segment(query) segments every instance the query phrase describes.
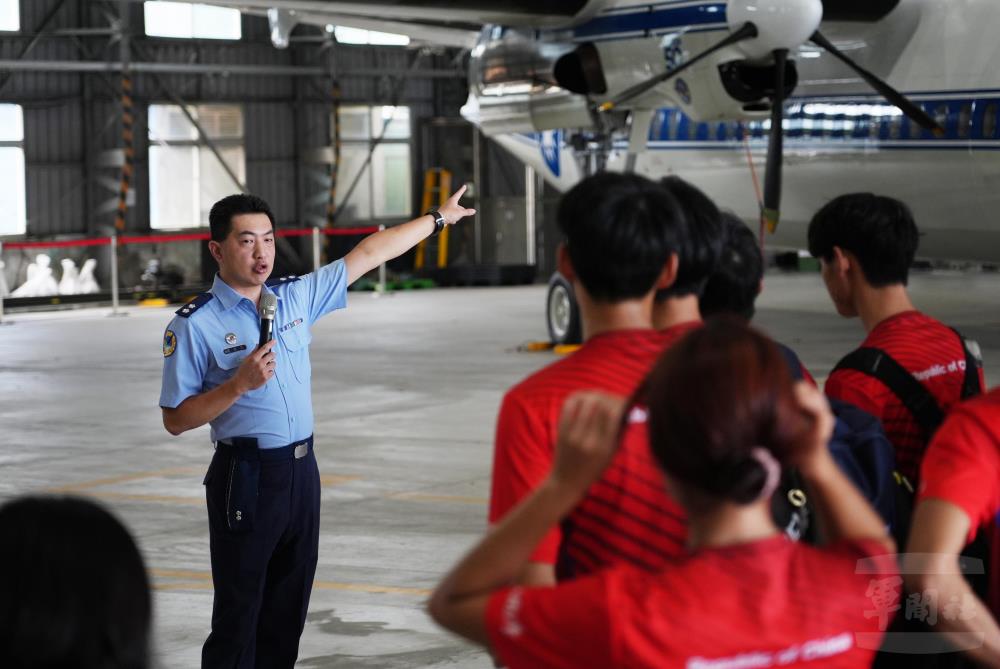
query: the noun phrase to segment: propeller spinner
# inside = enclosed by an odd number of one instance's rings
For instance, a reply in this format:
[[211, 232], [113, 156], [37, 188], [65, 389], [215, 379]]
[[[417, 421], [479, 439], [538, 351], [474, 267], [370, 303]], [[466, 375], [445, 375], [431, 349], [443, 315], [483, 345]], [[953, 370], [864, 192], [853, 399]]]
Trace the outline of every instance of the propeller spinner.
[[922, 109], [875, 75], [861, 67], [838, 49], [818, 31], [823, 15], [822, 0], [729, 0], [727, 7], [727, 21], [731, 31], [724, 39], [669, 71], [662, 73], [624, 91], [598, 108], [602, 112], [606, 112], [641, 95], [714, 53], [730, 46], [735, 46], [751, 61], [774, 61], [775, 77], [764, 195], [761, 214], [763, 221], [773, 233], [779, 221], [783, 154], [783, 130], [785, 91], [785, 65], [790, 54], [809, 41], [824, 49], [851, 69], [887, 100], [898, 107], [913, 121], [938, 136], [943, 136], [945, 130]]

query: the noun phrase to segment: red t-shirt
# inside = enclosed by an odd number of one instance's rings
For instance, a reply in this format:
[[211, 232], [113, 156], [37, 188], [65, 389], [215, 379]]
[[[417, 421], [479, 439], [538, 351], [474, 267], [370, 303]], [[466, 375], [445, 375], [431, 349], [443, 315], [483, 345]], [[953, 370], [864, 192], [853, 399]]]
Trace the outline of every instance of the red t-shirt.
[[[879, 323], [869, 334], [861, 346], [881, 349], [914, 375], [934, 396], [942, 410], [946, 412], [961, 399], [966, 363], [964, 348], [956, 333], [940, 322], [916, 311], [910, 311], [895, 315]], [[910, 412], [883, 383], [868, 375], [852, 370], [839, 370], [830, 375], [825, 386], [826, 395], [853, 404], [879, 418], [889, 439], [895, 448], [898, 470], [917, 483], [921, 459], [927, 445], [926, 438]]]
[[997, 545], [997, 515], [1000, 510], [1000, 387], [987, 394], [956, 406], [936, 434], [925, 454], [921, 468], [921, 479], [918, 500], [933, 498], [951, 503], [962, 509], [970, 519], [969, 542], [975, 539], [978, 532], [984, 530], [992, 534], [993, 544], [990, 557], [989, 573], [991, 584], [990, 605], [993, 612], [1000, 613], [1000, 552]]
[[686, 552], [685, 543], [687, 533], [686, 514], [682, 507], [667, 493], [664, 476], [649, 447], [645, 407], [636, 407], [632, 412], [628, 425], [612, 461], [599, 480], [592, 485], [585, 497], [561, 523], [562, 540], [556, 565], [559, 581], [578, 577], [623, 562], [651, 571], [659, 571]]
[[[507, 392], [501, 406], [496, 432], [489, 517], [490, 523], [495, 523], [539, 485], [549, 473], [552, 463], [559, 416], [565, 399], [576, 391], [595, 390], [629, 397], [648, 373], [659, 356], [669, 345], [698, 324], [688, 323], [664, 330], [630, 330], [609, 332], [591, 338], [575, 353], [540, 370]], [[556, 565], [562, 538], [562, 531], [557, 526], [540, 542], [530, 560]]]
[[652, 573], [624, 564], [551, 588], [510, 588], [494, 594], [487, 605], [486, 626], [495, 650], [509, 669], [607, 669], [611, 667], [705, 669], [804, 666], [813, 669], [869, 667], [894, 612], [898, 610], [902, 581], [890, 556], [869, 559], [886, 551], [875, 542], [843, 543], [825, 550], [793, 542], [780, 535], [757, 542], [716, 549], [703, 549], [661, 572]]

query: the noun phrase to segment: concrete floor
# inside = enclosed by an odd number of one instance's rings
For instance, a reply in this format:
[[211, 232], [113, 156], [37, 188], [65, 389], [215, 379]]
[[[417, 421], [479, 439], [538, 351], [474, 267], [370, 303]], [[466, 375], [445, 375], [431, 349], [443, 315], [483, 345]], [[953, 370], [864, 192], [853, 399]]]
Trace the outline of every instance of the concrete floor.
[[[495, 413], [504, 388], [555, 358], [549, 353], [518, 353], [520, 343], [544, 338], [543, 287], [408, 292], [375, 299], [371, 294], [352, 294], [349, 308], [317, 323], [312, 346], [317, 452], [324, 483], [321, 557], [299, 667], [409, 667], [487, 669], [488, 657], [438, 630], [422, 613], [422, 603], [442, 572], [479, 536], [484, 527]], [[136, 534], [155, 582], [156, 650], [161, 667], [196, 667], [209, 623], [211, 603], [207, 526], [201, 480], [211, 454], [207, 427], [173, 439], [163, 430], [157, 405], [161, 368], [161, 336], [171, 310], [130, 308], [128, 317], [109, 318], [107, 309], [10, 316], [16, 324], [0, 328], [0, 499], [46, 490], [95, 496], [115, 510]], [[859, 324], [835, 316], [817, 275], [772, 275], [768, 277], [757, 323], [794, 348], [818, 378], [863, 337]], [[981, 343], [994, 383], [1000, 382], [1000, 275], [938, 273], [913, 277], [913, 292], [920, 307], [950, 322]]]

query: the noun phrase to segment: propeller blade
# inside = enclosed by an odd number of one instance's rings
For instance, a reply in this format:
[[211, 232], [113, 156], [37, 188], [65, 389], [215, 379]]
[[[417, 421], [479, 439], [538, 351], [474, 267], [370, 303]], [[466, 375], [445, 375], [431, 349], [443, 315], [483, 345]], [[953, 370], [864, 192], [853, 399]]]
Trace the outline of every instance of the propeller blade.
[[753, 23], [747, 22], [739, 29], [705, 51], [690, 59], [673, 69], [655, 76], [641, 83], [627, 89], [611, 100], [602, 104], [598, 109], [602, 112], [607, 112], [622, 104], [643, 94], [663, 82], [678, 75], [682, 72], [710, 55], [724, 48], [745, 40], [754, 38], [758, 36], [758, 30]]
[[775, 84], [775, 91], [772, 102], [771, 124], [767, 158], [762, 218], [769, 231], [774, 234], [780, 219], [780, 209], [782, 182], [783, 154], [783, 129], [785, 90], [785, 74], [789, 50], [779, 49], [774, 52], [776, 73]]
[[817, 30], [810, 38], [812, 42], [821, 47], [853, 70], [884, 98], [904, 112], [910, 119], [938, 137], [945, 137], [946, 131], [934, 119], [923, 110], [874, 74], [859, 65], [841, 51]]

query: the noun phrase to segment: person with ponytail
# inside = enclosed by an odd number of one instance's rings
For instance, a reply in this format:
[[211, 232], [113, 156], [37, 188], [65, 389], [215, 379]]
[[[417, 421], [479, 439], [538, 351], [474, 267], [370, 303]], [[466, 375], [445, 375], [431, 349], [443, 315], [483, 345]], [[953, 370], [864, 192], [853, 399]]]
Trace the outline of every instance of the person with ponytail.
[[[896, 549], [880, 518], [835, 464], [826, 447], [834, 420], [821, 393], [807, 383], [795, 383], [776, 344], [740, 320], [719, 319], [693, 331], [663, 355], [632, 401], [593, 392], [577, 393], [565, 401], [559, 422], [555, 461], [547, 479], [484, 538], [441, 582], [428, 605], [431, 616], [442, 626], [491, 650], [508, 668], [652, 668], [718, 669], [805, 666], [816, 669], [869, 667], [898, 599], [901, 582], [890, 554]], [[617, 565], [553, 587], [513, 586], [539, 540], [575, 507], [613, 459], [620, 433], [637, 412], [647, 415], [650, 448], [664, 475], [666, 487], [688, 514], [687, 553], [673, 564], [653, 572], [631, 565]], [[772, 522], [769, 504], [783, 466], [796, 466], [810, 488], [824, 542], [820, 548], [790, 541]]]

